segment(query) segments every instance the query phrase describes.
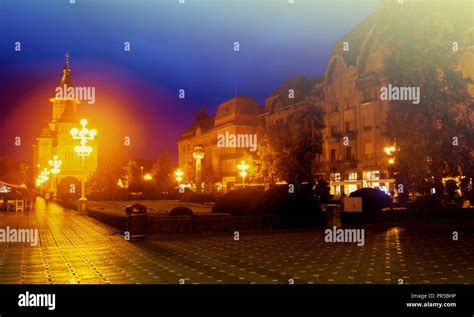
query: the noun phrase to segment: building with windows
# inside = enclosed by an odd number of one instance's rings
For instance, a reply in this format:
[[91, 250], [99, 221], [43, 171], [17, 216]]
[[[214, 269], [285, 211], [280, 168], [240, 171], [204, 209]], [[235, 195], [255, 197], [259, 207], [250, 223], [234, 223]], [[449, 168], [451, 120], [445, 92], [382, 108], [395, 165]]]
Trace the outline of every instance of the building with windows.
[[324, 161], [319, 168], [329, 177], [332, 194], [347, 194], [363, 187], [376, 187], [388, 192], [392, 190], [394, 181], [390, 172], [390, 159], [385, 151], [386, 147], [392, 146], [383, 136], [384, 121], [389, 108], [388, 102], [380, 99], [380, 88], [387, 85], [383, 69], [383, 63], [385, 56], [385, 50], [378, 39], [378, 34], [374, 26], [373, 15], [332, 45], [332, 52], [325, 72], [323, 85], [326, 120], [324, 147]]
[[227, 191], [235, 188], [241, 183], [237, 168], [238, 163], [244, 158], [246, 152], [251, 148], [237, 142], [234, 147], [229, 141], [219, 145], [219, 136], [234, 136], [243, 140], [255, 137], [260, 120], [261, 109], [253, 98], [238, 96], [219, 105], [215, 116], [209, 115], [204, 108], [197, 114], [191, 127], [182, 133], [181, 138], [177, 141], [178, 147], [178, 161], [179, 167], [184, 173], [183, 181], [195, 182], [196, 177], [195, 168], [196, 163], [193, 157], [193, 147], [200, 144], [204, 149], [204, 157], [202, 161], [202, 173], [204, 186], [206, 191]]
[[[380, 98], [381, 88], [388, 85], [384, 69], [384, 61], [388, 52], [383, 36], [380, 12], [375, 12], [352, 30], [332, 45], [332, 52], [323, 76], [309, 80], [300, 75], [289, 78], [266, 99], [263, 112], [259, 116], [260, 120], [248, 118], [253, 124], [259, 122], [266, 126], [282, 124], [294, 111], [301, 107], [319, 106], [323, 108], [325, 113], [325, 127], [323, 133], [323, 153], [316, 158], [316, 167], [315, 178], [323, 178], [329, 181], [332, 194], [339, 195], [343, 193], [347, 195], [360, 188], [367, 187], [378, 188], [386, 192], [394, 190], [394, 180], [392, 168], [396, 148], [384, 136], [384, 127], [389, 107], [389, 102]], [[474, 95], [472, 59], [472, 47], [467, 44], [473, 37], [472, 28], [465, 33], [463, 57], [459, 66], [468, 82], [469, 94]], [[221, 169], [227, 163], [219, 157], [219, 151], [211, 155], [211, 161], [220, 162], [211, 166], [219, 166], [222, 172], [236, 175], [235, 162], [229, 163], [234, 169]], [[184, 153], [180, 146], [180, 164], [192, 165], [191, 146], [187, 148], [188, 154]], [[180, 142], [194, 143], [186, 135], [192, 135], [196, 122], [192, 129], [184, 134]], [[218, 126], [212, 124], [213, 130]]]
[[[78, 184], [81, 177], [81, 159], [74, 150], [75, 146], [79, 145], [79, 141], [73, 139], [70, 133], [71, 128], [80, 128], [80, 126], [77, 106], [81, 103], [79, 99], [56, 98], [56, 96], [49, 99], [52, 105], [52, 110], [51, 119], [43, 125], [40, 132], [33, 145], [33, 161], [39, 172], [45, 168], [50, 169], [48, 162], [56, 155], [62, 160], [61, 171], [57, 176], [57, 183], [67, 187], [66, 183], [71, 183]], [[90, 156], [85, 158], [85, 173], [86, 181], [88, 181], [97, 168], [97, 144], [95, 140], [87, 143], [93, 150]], [[73, 87], [69, 62], [69, 54], [66, 54], [66, 60], [61, 79], [59, 83], [58, 87]]]

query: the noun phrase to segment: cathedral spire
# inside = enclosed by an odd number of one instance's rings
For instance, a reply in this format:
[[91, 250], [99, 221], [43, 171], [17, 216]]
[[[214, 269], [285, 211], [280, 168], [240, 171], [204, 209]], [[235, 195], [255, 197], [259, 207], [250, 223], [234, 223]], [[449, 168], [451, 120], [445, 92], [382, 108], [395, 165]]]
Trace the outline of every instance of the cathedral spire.
[[69, 87], [70, 87], [74, 86], [72, 84], [70, 73], [71, 72], [69, 64], [69, 60], [70, 56], [69, 52], [66, 52], [65, 57], [65, 64], [63, 70], [63, 74], [60, 83], [60, 87], [62, 87], [65, 85]]

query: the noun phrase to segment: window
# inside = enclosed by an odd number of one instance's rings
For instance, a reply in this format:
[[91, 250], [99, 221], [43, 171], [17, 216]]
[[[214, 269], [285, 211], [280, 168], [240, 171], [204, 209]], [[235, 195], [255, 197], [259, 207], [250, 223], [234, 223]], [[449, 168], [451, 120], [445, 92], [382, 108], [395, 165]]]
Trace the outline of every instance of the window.
[[337, 131], [336, 126], [332, 125], [330, 127], [330, 133], [332, 137], [333, 135], [333, 137], [337, 135]]
[[69, 151], [65, 153], [65, 159], [69, 161], [72, 160], [73, 160], [74, 156], [72, 152]]
[[349, 172], [348, 175], [348, 180], [357, 180], [357, 172]]
[[340, 173], [331, 173], [330, 176], [330, 180], [333, 181], [339, 182], [341, 178], [340, 175]]
[[352, 152], [351, 147], [347, 146], [346, 148], [345, 146], [345, 156], [346, 160], [351, 160], [353, 159], [352, 154]]
[[364, 158], [367, 159], [371, 159], [373, 156], [373, 144], [371, 143], [364, 143]]
[[364, 171], [363, 174], [363, 179], [366, 180], [373, 180], [380, 179], [380, 172], [376, 170], [377, 171]]
[[350, 98], [345, 98], [345, 109], [349, 109], [351, 108], [350, 103]]
[[350, 126], [350, 122], [348, 121], [346, 121], [345, 124], [345, 132], [350, 132], [351, 130]]
[[362, 122], [364, 131], [371, 131], [372, 129], [372, 120], [367, 116], [363, 116], [362, 118]]
[[331, 162], [335, 162], [336, 160], [336, 151], [335, 149], [331, 149], [330, 156], [330, 160]]
[[377, 100], [377, 90], [375, 89], [369, 88], [365, 88], [361, 90], [361, 97], [362, 103], [366, 103], [372, 101]]

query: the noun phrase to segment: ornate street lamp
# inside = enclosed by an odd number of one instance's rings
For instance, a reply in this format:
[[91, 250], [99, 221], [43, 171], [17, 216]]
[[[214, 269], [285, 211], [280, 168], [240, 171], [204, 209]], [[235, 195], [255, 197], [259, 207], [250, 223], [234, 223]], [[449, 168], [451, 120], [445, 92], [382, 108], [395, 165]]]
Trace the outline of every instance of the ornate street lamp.
[[196, 188], [197, 192], [201, 192], [202, 188], [202, 184], [201, 165], [201, 160], [204, 158], [205, 154], [203, 146], [199, 145], [197, 145], [193, 147], [193, 154], [192, 152], [193, 157], [196, 161]]
[[384, 146], [384, 151], [388, 157], [388, 164], [393, 165], [395, 162], [395, 158], [393, 157], [395, 150], [396, 152], [396, 147], [394, 146], [386, 146], [385, 148]]
[[53, 198], [57, 196], [57, 192], [56, 187], [57, 176], [60, 172], [60, 166], [62, 165], [62, 161], [60, 160], [58, 160], [58, 156], [54, 154], [53, 159], [54, 160], [49, 160], [49, 164], [52, 168], [51, 167], [50, 171], [53, 176], [52, 183], [53, 194]]
[[179, 169], [177, 169], [174, 173], [176, 177], [176, 181], [178, 182], [178, 186], [180, 185], [182, 178], [182, 177], [184, 173]]
[[245, 177], [247, 176], [247, 172], [245, 172], [249, 169], [249, 165], [246, 164], [245, 161], [242, 161], [240, 165], [237, 166], [237, 167], [240, 171], [240, 173], [239, 173], [242, 178], [242, 187], [245, 188]]
[[37, 179], [37, 183], [39, 187], [49, 180], [49, 176], [50, 172], [47, 168], [44, 168], [41, 172]]
[[81, 158], [81, 197], [78, 203], [78, 211], [82, 212], [86, 210], [87, 199], [85, 196], [85, 157], [90, 155], [92, 151], [92, 147], [87, 145], [87, 142], [93, 140], [97, 134], [97, 132], [94, 128], [90, 130], [86, 127], [89, 122], [85, 119], [81, 119], [80, 122], [82, 129], [80, 130], [76, 128], [71, 129], [70, 133], [74, 140], [80, 140], [80, 145], [76, 146], [74, 150]]
[[[388, 163], [388, 167], [387, 169], [389, 179], [391, 176], [392, 178], [394, 173], [393, 166], [395, 163], [395, 157], [394, 153], [396, 150], [395, 144], [391, 146], [386, 146], [384, 149], [384, 151], [388, 157], [387, 161]], [[392, 192], [392, 186], [390, 182], [389, 183], [389, 192]]]

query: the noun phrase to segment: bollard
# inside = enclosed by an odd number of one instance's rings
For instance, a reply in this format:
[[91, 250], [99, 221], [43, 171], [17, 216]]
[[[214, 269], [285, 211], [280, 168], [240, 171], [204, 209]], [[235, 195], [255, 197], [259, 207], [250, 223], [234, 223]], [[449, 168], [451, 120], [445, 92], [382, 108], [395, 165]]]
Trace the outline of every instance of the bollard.
[[333, 228], [334, 226], [338, 228], [342, 227], [341, 226], [340, 209], [340, 205], [334, 204], [330, 204], [326, 206], [327, 226], [329, 228]]

